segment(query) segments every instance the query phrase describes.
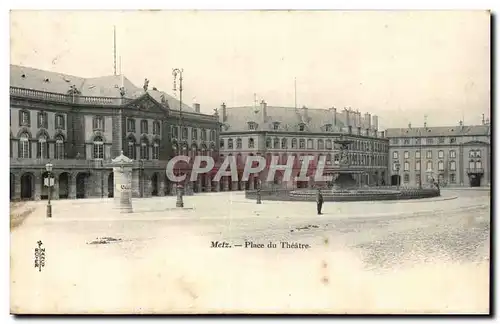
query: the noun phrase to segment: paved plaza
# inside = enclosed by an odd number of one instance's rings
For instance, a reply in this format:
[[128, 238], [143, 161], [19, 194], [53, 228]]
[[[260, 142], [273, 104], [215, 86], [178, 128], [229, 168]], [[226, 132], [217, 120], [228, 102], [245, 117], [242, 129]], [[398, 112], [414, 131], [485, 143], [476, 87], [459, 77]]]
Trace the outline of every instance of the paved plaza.
[[[443, 190], [441, 197], [406, 201], [325, 203], [322, 216], [315, 215], [315, 202], [289, 202], [265, 201], [260, 205], [245, 198], [242, 191], [185, 196], [185, 209], [175, 208], [175, 197], [133, 199], [134, 214], [116, 214], [112, 199], [62, 200], [53, 202], [53, 218], [45, 218], [45, 201], [29, 202], [34, 212], [11, 232], [11, 311], [35, 313], [88, 313], [257, 312], [289, 312], [356, 313], [413, 312], [467, 313], [488, 311], [490, 215], [490, 192], [486, 190]], [[34, 268], [34, 251], [40, 239], [46, 250], [46, 265], [40, 272]]]

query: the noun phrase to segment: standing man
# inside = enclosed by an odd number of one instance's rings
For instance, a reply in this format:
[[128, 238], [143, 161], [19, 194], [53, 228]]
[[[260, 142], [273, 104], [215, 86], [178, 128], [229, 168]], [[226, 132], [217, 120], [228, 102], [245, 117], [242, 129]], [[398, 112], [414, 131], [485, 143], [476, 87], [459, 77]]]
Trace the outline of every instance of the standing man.
[[320, 189], [318, 187], [317, 194], [317, 200], [316, 198], [317, 206], [317, 211], [318, 215], [322, 215], [321, 211], [323, 203], [323, 197]]

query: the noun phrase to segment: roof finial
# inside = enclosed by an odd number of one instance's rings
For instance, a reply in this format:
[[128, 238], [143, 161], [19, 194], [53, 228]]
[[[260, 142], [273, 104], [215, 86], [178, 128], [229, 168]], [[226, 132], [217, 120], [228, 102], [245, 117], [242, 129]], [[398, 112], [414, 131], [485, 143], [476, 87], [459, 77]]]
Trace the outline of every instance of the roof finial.
[[123, 150], [121, 150], [120, 153], [120, 155], [123, 155]]

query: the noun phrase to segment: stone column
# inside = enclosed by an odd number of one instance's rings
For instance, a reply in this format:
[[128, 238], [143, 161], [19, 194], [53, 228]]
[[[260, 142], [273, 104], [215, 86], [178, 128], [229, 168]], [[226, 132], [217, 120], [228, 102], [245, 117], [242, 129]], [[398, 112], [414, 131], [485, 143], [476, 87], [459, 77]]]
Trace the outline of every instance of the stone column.
[[157, 195], [160, 196], [164, 196], [165, 194], [165, 180], [159, 177], [158, 180], [158, 191]]
[[43, 183], [42, 173], [38, 172], [35, 172], [34, 180], [35, 184], [34, 189], [34, 200], [41, 200], [41, 196]]
[[202, 179], [199, 175], [196, 182], [197, 190], [198, 191], [196, 192], [201, 193], [203, 189], [201, 188], [203, 187], [202, 184]]
[[223, 191], [229, 191], [229, 178], [226, 176], [221, 179], [223, 182]]
[[51, 199], [57, 200], [58, 198], [59, 200], [59, 177], [58, 173], [57, 175], [53, 173], [52, 174], [51, 176], [54, 178], [54, 185], [51, 189], [50, 187], [49, 190], [53, 190], [51, 192]]
[[212, 180], [210, 176], [207, 176], [206, 181], [206, 192], [211, 192], [212, 190]]
[[218, 192], [220, 191], [220, 182], [223, 181], [222, 178], [218, 181], [214, 181], [214, 185], [215, 185], [214, 189], [216, 189], [213, 191]]
[[108, 181], [109, 173], [107, 172], [103, 172], [103, 190], [102, 197], [104, 198], [108, 198], [109, 190], [111, 188], [108, 188]]
[[20, 174], [15, 174], [14, 172], [14, 192], [13, 199], [20, 199], [21, 197], [21, 178]]
[[246, 190], [246, 185], [247, 181], [241, 181], [241, 187], [243, 191]]
[[77, 173], [71, 173], [69, 177], [68, 178], [68, 199], [76, 199], [76, 183]]
[[[238, 186], [239, 182], [238, 184], [238, 181], [232, 181], [232, 191], [237, 191], [239, 187]], [[231, 179], [233, 178], [229, 178], [229, 181], [233, 180]]]
[[253, 175], [249, 175], [248, 182], [249, 180], [249, 190], [254, 190], [255, 188], [254, 189], [255, 179], [254, 181], [255, 176]]
[[133, 161], [125, 156], [124, 156], [122, 151], [120, 156], [112, 160], [113, 171], [114, 175], [115, 185], [114, 204], [114, 208], [121, 213], [133, 213], [132, 204], [132, 171]]
[[134, 169], [136, 170], [131, 170], [132, 174], [131, 175], [131, 181], [132, 186], [131, 191], [133, 199], [134, 198], [140, 198], [141, 196], [141, 191], [142, 185], [140, 177], [140, 170], [138, 169]]

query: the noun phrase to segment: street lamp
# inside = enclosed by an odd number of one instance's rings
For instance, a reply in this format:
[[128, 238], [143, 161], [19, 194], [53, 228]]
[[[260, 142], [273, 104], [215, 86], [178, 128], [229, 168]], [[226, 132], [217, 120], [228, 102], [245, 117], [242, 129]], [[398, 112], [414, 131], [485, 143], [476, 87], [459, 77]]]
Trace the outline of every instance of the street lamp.
[[259, 172], [258, 179], [257, 196], [257, 200], [256, 202], [257, 204], [261, 204], [262, 203], [261, 200], [261, 183], [260, 174]]
[[[179, 142], [182, 142], [183, 131], [182, 128], [182, 87], [183, 76], [182, 75], [184, 69], [174, 68], [172, 72], [174, 79], [174, 86], [173, 88], [174, 92], [177, 91], [176, 85], [177, 79], [178, 74], [179, 76], [179, 103], [180, 101], [179, 108], [179, 120], [178, 118], [179, 138], [182, 140]], [[176, 207], [180, 208], [184, 207], [183, 200], [183, 186], [179, 181], [177, 184], [177, 196]], [[181, 145], [178, 145], [178, 152], [180, 152]]]
[[46, 216], [47, 218], [51, 218], [52, 216], [51, 196], [51, 190], [53, 183], [53, 177], [52, 179], [51, 174], [53, 167], [54, 166], [50, 163], [47, 163], [45, 166], [48, 174], [47, 176], [45, 185], [48, 187], [48, 200]]

